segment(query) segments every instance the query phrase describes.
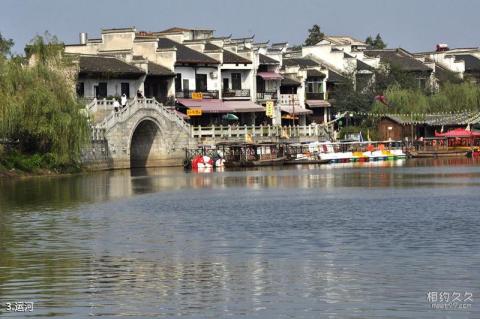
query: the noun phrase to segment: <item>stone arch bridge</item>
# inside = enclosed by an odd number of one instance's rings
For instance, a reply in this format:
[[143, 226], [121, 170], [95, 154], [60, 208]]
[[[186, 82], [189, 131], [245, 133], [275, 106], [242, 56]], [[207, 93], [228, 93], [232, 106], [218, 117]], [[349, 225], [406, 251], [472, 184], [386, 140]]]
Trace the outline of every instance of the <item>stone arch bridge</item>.
[[183, 164], [186, 156], [186, 149], [196, 148], [200, 144], [214, 144], [219, 141], [245, 141], [246, 137], [252, 138], [257, 142], [266, 141], [270, 142], [287, 139], [292, 142], [313, 141], [321, 139], [329, 139], [327, 126], [318, 125], [290, 126], [283, 127], [275, 126], [225, 126], [193, 127], [188, 124], [178, 112], [159, 103], [154, 99], [135, 99], [128, 102], [127, 107], [113, 113], [113, 102], [106, 100], [95, 100], [87, 106], [87, 111], [92, 117], [92, 145], [83, 152], [83, 162], [91, 168], [106, 169], [164, 166], [178, 166]]
[[92, 147], [84, 152], [83, 161], [89, 166], [100, 168], [121, 168], [167, 166], [175, 166], [182, 165], [185, 158], [185, 149], [195, 147], [195, 141], [190, 135], [190, 127], [176, 111], [164, 106], [153, 99], [134, 99], [128, 103], [126, 107], [117, 112], [112, 112], [113, 106], [111, 101], [99, 101], [95, 100], [87, 106], [89, 113], [93, 115], [92, 132]]

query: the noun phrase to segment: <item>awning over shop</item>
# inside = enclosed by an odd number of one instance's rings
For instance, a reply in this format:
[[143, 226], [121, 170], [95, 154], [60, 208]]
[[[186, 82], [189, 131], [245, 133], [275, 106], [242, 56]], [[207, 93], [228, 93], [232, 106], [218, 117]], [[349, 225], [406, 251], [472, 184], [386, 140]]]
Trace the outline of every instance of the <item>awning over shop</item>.
[[236, 113], [259, 112], [265, 112], [265, 108], [251, 101], [224, 101], [223, 104], [234, 109]]
[[206, 99], [202, 100], [184, 99], [177, 99], [177, 102], [182, 105], [189, 108], [197, 108], [201, 109], [203, 113], [232, 113], [236, 111], [232, 108], [224, 104], [224, 102], [218, 99]]
[[283, 78], [279, 73], [273, 72], [258, 72], [257, 75], [261, 77], [265, 80], [282, 80]]
[[280, 108], [282, 112], [286, 112], [290, 114], [301, 115], [313, 114], [313, 111], [306, 109], [302, 107], [295, 107], [288, 105], [280, 105]]
[[310, 108], [317, 108], [330, 107], [331, 105], [328, 101], [322, 100], [306, 100], [306, 102]]

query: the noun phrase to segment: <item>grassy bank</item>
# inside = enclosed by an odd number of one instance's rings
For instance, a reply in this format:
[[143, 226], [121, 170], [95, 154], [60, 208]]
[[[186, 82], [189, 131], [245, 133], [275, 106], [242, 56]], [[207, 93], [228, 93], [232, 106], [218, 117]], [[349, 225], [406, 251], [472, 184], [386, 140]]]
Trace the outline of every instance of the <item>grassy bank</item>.
[[54, 155], [50, 153], [44, 154], [24, 154], [14, 151], [0, 154], [0, 177], [12, 177], [46, 175], [67, 174], [80, 172], [82, 169], [79, 164], [71, 163], [68, 165], [58, 165]]

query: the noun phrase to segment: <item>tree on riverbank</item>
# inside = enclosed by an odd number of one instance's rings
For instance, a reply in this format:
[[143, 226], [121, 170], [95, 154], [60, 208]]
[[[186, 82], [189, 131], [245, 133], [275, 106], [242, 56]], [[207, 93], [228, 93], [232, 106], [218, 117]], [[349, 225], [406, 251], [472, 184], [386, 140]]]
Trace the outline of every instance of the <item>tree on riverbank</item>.
[[455, 113], [471, 111], [480, 111], [480, 87], [472, 83], [465, 82], [463, 83], [445, 83], [437, 94], [426, 94], [419, 89], [403, 88], [400, 86], [392, 86], [387, 89], [385, 93], [385, 97], [387, 101], [388, 106], [376, 101], [372, 107], [372, 111], [380, 113], [417, 113], [421, 114], [430, 113], [450, 112]]
[[[87, 120], [81, 113], [82, 104], [78, 101], [74, 91], [74, 86], [70, 75], [72, 68], [71, 64], [63, 55], [63, 45], [57, 41], [55, 37], [45, 37], [37, 36], [26, 48], [27, 55], [22, 58], [0, 58], [0, 138], [11, 142], [10, 153], [16, 153], [29, 156], [35, 155], [47, 158], [48, 166], [53, 167], [66, 167], [78, 163], [81, 147], [88, 137]], [[30, 64], [25, 63], [29, 60]]]

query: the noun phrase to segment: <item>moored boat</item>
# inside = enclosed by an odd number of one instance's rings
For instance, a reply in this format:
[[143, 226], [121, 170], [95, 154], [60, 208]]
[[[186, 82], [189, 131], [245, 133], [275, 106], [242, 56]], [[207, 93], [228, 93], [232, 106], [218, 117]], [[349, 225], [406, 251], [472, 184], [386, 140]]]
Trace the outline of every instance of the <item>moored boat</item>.
[[266, 143], [243, 143], [239, 144], [225, 143], [217, 145], [221, 149], [224, 155], [224, 163], [225, 167], [244, 167], [267, 166], [276, 166], [285, 164], [286, 157], [284, 153], [284, 148], [282, 144]]
[[327, 160], [331, 163], [361, 162], [403, 159], [407, 157], [403, 150], [402, 142], [398, 141], [376, 141], [374, 142], [340, 142], [334, 143], [330, 142], [322, 143], [318, 143], [319, 153], [320, 159]]

